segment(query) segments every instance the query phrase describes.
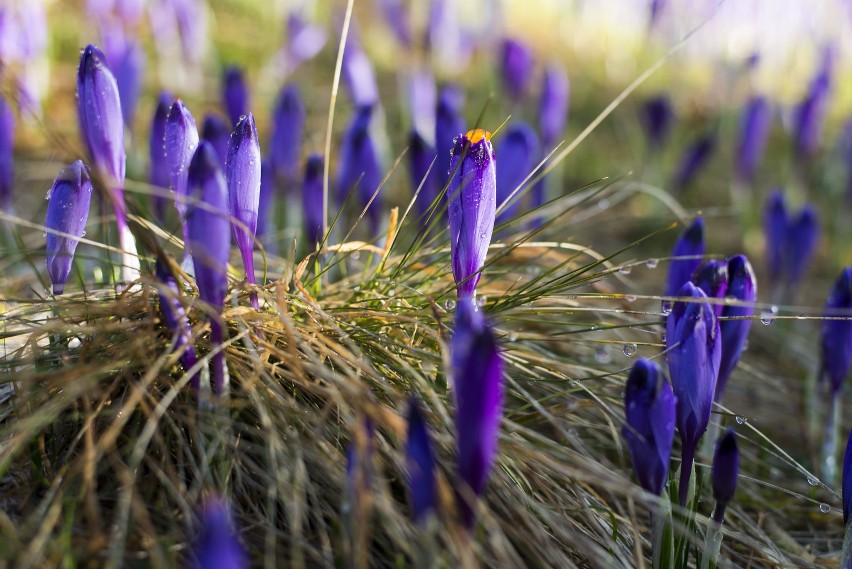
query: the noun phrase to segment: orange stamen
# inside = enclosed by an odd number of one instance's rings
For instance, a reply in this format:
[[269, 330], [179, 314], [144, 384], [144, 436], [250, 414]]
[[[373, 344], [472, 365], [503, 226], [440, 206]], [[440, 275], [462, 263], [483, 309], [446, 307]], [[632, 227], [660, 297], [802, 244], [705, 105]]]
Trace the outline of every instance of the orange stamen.
[[471, 144], [479, 143], [483, 138], [487, 141], [490, 141], [492, 133], [484, 129], [475, 129], [467, 132], [466, 136], [469, 140]]

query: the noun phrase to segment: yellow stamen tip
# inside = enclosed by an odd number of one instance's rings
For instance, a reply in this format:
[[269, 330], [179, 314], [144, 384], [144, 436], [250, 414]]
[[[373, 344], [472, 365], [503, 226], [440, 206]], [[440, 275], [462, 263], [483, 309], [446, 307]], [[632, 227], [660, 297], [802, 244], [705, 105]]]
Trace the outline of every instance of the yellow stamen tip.
[[479, 142], [484, 138], [486, 141], [490, 141], [492, 133], [484, 129], [475, 129], [467, 132], [466, 136], [472, 145]]

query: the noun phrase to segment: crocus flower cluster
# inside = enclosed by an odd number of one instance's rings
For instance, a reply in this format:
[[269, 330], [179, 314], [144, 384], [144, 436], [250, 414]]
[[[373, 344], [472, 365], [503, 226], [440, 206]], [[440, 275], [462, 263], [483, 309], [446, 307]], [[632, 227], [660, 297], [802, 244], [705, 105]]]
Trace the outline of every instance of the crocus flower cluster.
[[805, 204], [795, 216], [789, 214], [782, 190], [775, 190], [769, 196], [765, 206], [763, 220], [766, 245], [766, 254], [770, 278], [775, 289], [785, 289], [792, 294], [797, 288], [815, 255], [819, 239], [819, 221], [816, 210], [810, 204]]
[[[46, 255], [47, 267], [55, 295], [62, 294], [70, 273], [74, 254], [80, 239], [85, 233], [85, 227], [89, 215], [92, 187], [88, 169], [79, 160], [62, 170], [48, 194], [48, 205], [45, 223], [45, 227], [49, 230], [46, 234]], [[57, 231], [67, 235], [59, 235], [53, 232]]]

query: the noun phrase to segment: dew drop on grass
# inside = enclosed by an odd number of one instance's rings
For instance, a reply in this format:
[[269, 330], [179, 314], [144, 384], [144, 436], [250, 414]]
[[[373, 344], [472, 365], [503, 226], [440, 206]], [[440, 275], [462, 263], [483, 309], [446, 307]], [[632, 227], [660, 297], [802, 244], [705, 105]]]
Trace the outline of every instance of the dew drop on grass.
[[361, 251], [353, 251], [350, 256], [353, 260], [359, 260], [361, 255], [360, 252]]
[[648, 259], [645, 264], [648, 269], [655, 269], [658, 265], [658, 260], [656, 259]]
[[450, 311], [455, 309], [456, 303], [456, 301], [452, 299], [448, 299], [447, 301], [446, 299], [445, 306], [446, 310]]
[[814, 486], [818, 485], [819, 481], [817, 478], [811, 475], [807, 475], [807, 481], [809, 485]]
[[483, 295], [481, 295], [476, 297], [476, 304], [479, 308], [484, 307], [487, 302], [487, 297]]
[[636, 300], [636, 296], [634, 295], [627, 295], [625, 298], [627, 302], [632, 302]]
[[742, 425], [746, 423], [748, 419], [747, 418], [747, 417], [740, 416], [736, 416], [735, 419], [737, 423], [737, 424]]
[[608, 199], [604, 198], [599, 200], [597, 206], [598, 204], [599, 209], [604, 210], [608, 208], [610, 203]]
[[629, 265], [625, 265], [621, 267], [620, 267], [619, 271], [621, 274], [628, 275], [631, 273], [632, 269], [633, 268]]
[[513, 342], [517, 341], [518, 338], [516, 334], [515, 333], [511, 333], [508, 337], [509, 342]]
[[672, 309], [672, 305], [671, 301], [665, 300], [661, 302], [661, 309], [660, 311], [662, 315], [666, 315], [670, 314]]
[[772, 305], [768, 310], [764, 310], [761, 314], [761, 323], [767, 326], [773, 323], [777, 314], [779, 310], [776, 305]]
[[580, 387], [580, 383], [576, 380], [571, 380], [569, 383], [570, 387], [574, 388], [578, 388]]
[[623, 354], [628, 357], [634, 356], [637, 352], [637, 345], [634, 343], [628, 343], [623, 345]]
[[667, 338], [667, 336], [664, 332], [662, 335], [661, 333], [660, 339], [661, 343], [666, 344]]
[[390, 289], [388, 292], [388, 296], [392, 297], [395, 296], [395, 289]]
[[831, 509], [829, 505], [825, 503], [820, 503], [819, 508], [820, 512], [824, 513], [828, 513]]

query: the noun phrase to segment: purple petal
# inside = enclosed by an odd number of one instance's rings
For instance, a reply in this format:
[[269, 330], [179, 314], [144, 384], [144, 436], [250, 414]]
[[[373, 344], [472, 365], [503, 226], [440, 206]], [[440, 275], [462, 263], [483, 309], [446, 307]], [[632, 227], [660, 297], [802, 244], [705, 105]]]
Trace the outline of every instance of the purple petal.
[[324, 213], [323, 202], [323, 171], [324, 163], [322, 155], [312, 154], [306, 161], [302, 190], [302, 199], [306, 233], [309, 246], [321, 243], [323, 238], [323, 217]]
[[371, 106], [379, 103], [379, 91], [373, 66], [366, 54], [354, 37], [350, 34], [344, 54], [342, 69], [344, 82], [347, 87], [354, 106], [359, 107]]
[[0, 211], [11, 212], [13, 199], [14, 165], [15, 118], [13, 112], [4, 99], [0, 96]]
[[294, 194], [294, 185], [299, 176], [300, 154], [305, 125], [305, 109], [296, 84], [291, 84], [284, 87], [280, 93], [273, 111], [272, 133], [269, 148], [271, 164], [276, 178], [284, 187], [288, 194]]
[[668, 139], [674, 122], [675, 116], [671, 101], [668, 95], [664, 94], [659, 94], [647, 100], [640, 108], [639, 114], [640, 122], [642, 126], [649, 143], [656, 148], [664, 146]]
[[437, 508], [437, 490], [435, 472], [435, 458], [427, 423], [423, 416], [419, 403], [412, 397], [409, 402], [408, 415], [408, 429], [406, 447], [406, 469], [413, 521], [418, 524], [423, 523], [429, 514]]
[[229, 142], [231, 137], [231, 129], [222, 118], [215, 114], [209, 113], [204, 117], [200, 139], [210, 142], [220, 160], [220, 167], [224, 169], [227, 159]]
[[821, 328], [821, 371], [828, 379], [834, 394], [839, 392], [848, 373], [852, 359], [852, 267], [847, 267], [841, 273], [833, 285], [825, 305], [824, 316], [831, 319], [822, 321]]
[[551, 65], [546, 68], [543, 81], [541, 98], [539, 106], [539, 125], [543, 147], [548, 151], [563, 136], [568, 115], [570, 90], [568, 77], [562, 68], [556, 65]]
[[409, 163], [412, 187], [412, 193], [422, 186], [418, 199], [418, 207], [421, 215], [425, 215], [437, 198], [438, 193], [437, 182], [438, 177], [433, 164], [436, 159], [435, 149], [421, 136], [417, 130], [413, 129], [409, 135]]
[[750, 184], [753, 180], [754, 175], [762, 160], [766, 143], [772, 124], [772, 116], [769, 101], [764, 96], [754, 96], [747, 104], [743, 111], [741, 119], [738, 147], [736, 154], [736, 172], [739, 179]]
[[672, 254], [673, 259], [670, 264], [664, 296], [675, 296], [685, 282], [690, 281], [693, 274], [700, 264], [705, 251], [704, 234], [704, 225], [702, 217], [697, 217], [692, 223], [679, 237], [674, 247]]
[[693, 143], [688, 146], [681, 157], [680, 164], [673, 177], [671, 184], [673, 190], [678, 191], [690, 185], [708, 162], [716, 148], [717, 140], [717, 135], [714, 133], [708, 133], [698, 137]]
[[714, 498], [717, 503], [714, 519], [721, 524], [725, 506], [734, 498], [739, 470], [739, 455], [735, 432], [729, 428], [722, 437], [718, 440], [712, 463], [711, 478]]
[[407, 8], [405, 4], [402, 0], [380, 0], [380, 7], [385, 20], [390, 27], [399, 43], [405, 47], [410, 47], [412, 43], [412, 36], [411, 25]]
[[437, 160], [433, 169], [437, 177], [438, 191], [443, 191], [449, 180], [451, 153], [444, 150], [453, 147], [455, 138], [458, 134], [466, 131], [465, 122], [462, 116], [462, 111], [464, 103], [464, 94], [460, 87], [453, 85], [445, 85], [439, 93], [436, 111], [436, 118], [435, 137], [437, 153]]
[[[172, 100], [170, 95], [164, 92], [160, 94], [151, 124], [149, 144], [149, 175], [148, 180], [151, 185], [163, 189], [168, 189], [170, 185], [170, 170], [165, 148], [165, 136], [167, 119]], [[162, 223], [165, 216], [165, 197], [155, 195], [152, 199], [155, 218]]]
[[91, 180], [87, 168], [78, 160], [61, 171], [48, 195], [48, 203], [45, 226], [49, 229], [69, 234], [75, 237], [60, 236], [49, 232], [46, 235], [46, 259], [48, 271], [53, 285], [53, 292], [57, 295], [62, 294], [70, 273], [73, 257], [80, 238], [85, 234], [85, 228], [89, 213], [92, 190]]
[[789, 221], [787, 232], [784, 242], [784, 249], [786, 277], [790, 288], [795, 288], [804, 276], [814, 257], [819, 240], [819, 220], [815, 209], [810, 204], [805, 204], [797, 216]]
[[[501, 161], [496, 177], [498, 205], [504, 203], [518, 187], [533, 171], [539, 162], [540, 150], [538, 138], [533, 128], [525, 123], [518, 123], [508, 128], [498, 148]], [[500, 224], [514, 217], [517, 213], [520, 202], [515, 194], [512, 205], [503, 210], [495, 223]]]
[[421, 136], [430, 138], [434, 135], [436, 124], [437, 89], [434, 76], [428, 71], [419, 70], [413, 73], [409, 80], [409, 97], [412, 129], [417, 131]]
[[[727, 261], [722, 261], [710, 260], [698, 268], [691, 279], [694, 284], [702, 289], [709, 298], [724, 299], [727, 293], [728, 285], [728, 268]], [[722, 303], [711, 305], [717, 317], [721, 315], [724, 305]]]
[[175, 206], [182, 219], [186, 216], [187, 206], [186, 201], [189, 166], [199, 144], [199, 137], [195, 121], [191, 114], [182, 101], [178, 99], [172, 105], [167, 118], [165, 136], [165, 150], [170, 170], [171, 187], [175, 195]]
[[249, 567], [248, 557], [238, 538], [231, 515], [230, 508], [225, 500], [220, 498], [209, 498], [205, 504], [201, 516], [201, 534], [195, 545], [194, 550], [198, 569], [244, 569]]
[[[191, 343], [191, 328], [183, 305], [180, 300], [181, 295], [177, 283], [168, 267], [158, 258], [155, 267], [155, 271], [159, 280], [158, 289], [160, 308], [165, 324], [173, 333], [177, 333], [176, 351], [185, 345], [188, 345], [180, 358], [181, 363], [186, 371], [190, 370], [196, 363], [196, 357], [194, 348]], [[199, 377], [196, 373], [191, 379], [191, 386], [197, 390], [199, 386]]]
[[529, 47], [518, 39], [508, 38], [503, 41], [502, 49], [501, 76], [503, 86], [514, 101], [520, 101], [528, 90], [534, 64], [533, 54]]
[[763, 223], [766, 246], [766, 254], [769, 276], [774, 285], [781, 282], [784, 260], [784, 251], [788, 222], [788, 218], [784, 195], [780, 189], [776, 189], [769, 194], [763, 211]]
[[234, 125], [244, 116], [248, 113], [250, 108], [248, 87], [246, 84], [242, 69], [235, 67], [230, 67], [225, 70], [223, 81], [223, 94], [222, 92], [223, 103], [232, 125]]
[[[360, 107], [345, 133], [342, 143], [340, 163], [337, 184], [337, 194], [339, 202], [342, 203], [353, 190], [359, 198], [359, 206], [365, 207], [381, 183], [382, 176], [377, 151], [370, 131], [373, 109], [369, 107]], [[381, 195], [379, 194], [373, 202], [368, 212], [371, 234], [375, 235], [378, 229], [381, 207]]]
[[[722, 346], [719, 373], [715, 394], [715, 400], [720, 401], [729, 377], [739, 360], [750, 330], [752, 322], [750, 318], [754, 313], [754, 305], [748, 306], [724, 306], [721, 314], [722, 318], [719, 322]], [[727, 271], [728, 275], [727, 296], [746, 303], [755, 303], [757, 294], [757, 286], [755, 274], [747, 258], [741, 254], [727, 259]]]

